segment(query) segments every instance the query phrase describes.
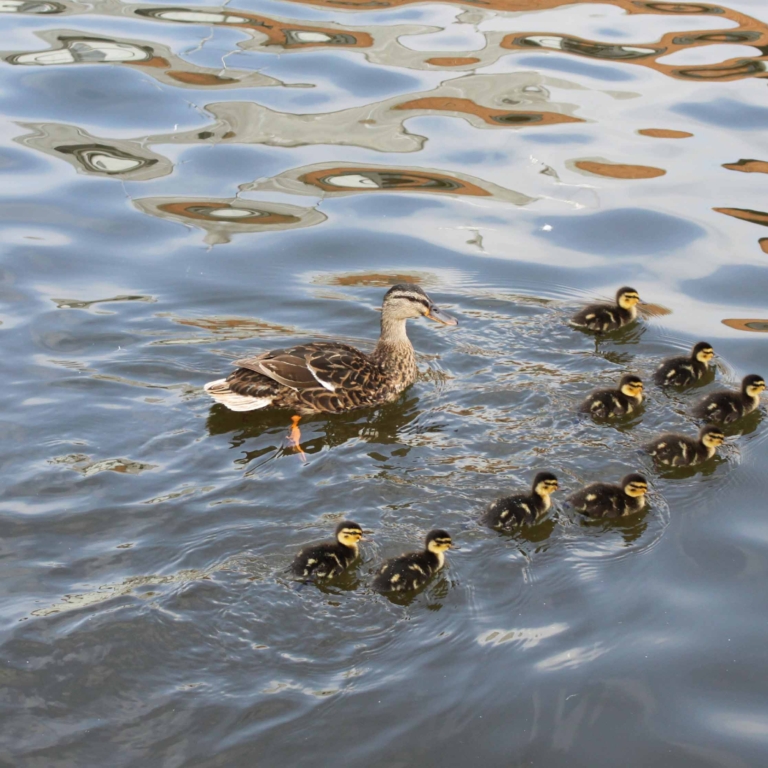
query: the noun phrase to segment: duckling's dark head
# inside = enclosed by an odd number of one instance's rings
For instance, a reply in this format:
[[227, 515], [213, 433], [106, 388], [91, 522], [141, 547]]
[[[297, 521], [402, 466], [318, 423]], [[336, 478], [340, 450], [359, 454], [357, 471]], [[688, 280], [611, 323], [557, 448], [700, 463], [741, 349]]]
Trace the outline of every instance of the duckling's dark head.
[[624, 286], [617, 291], [616, 297], [616, 301], [619, 306], [624, 309], [629, 310], [637, 304], [640, 300], [638, 292], [633, 288], [626, 286]]
[[444, 552], [453, 547], [451, 536], [444, 530], [440, 529], [436, 529], [431, 531], [427, 534], [425, 542], [427, 550], [436, 554]]
[[706, 425], [701, 428], [699, 435], [699, 439], [702, 444], [708, 448], [718, 448], [725, 440], [725, 435], [719, 427], [712, 425]]
[[628, 397], [637, 398], [641, 398], [643, 393], [644, 386], [642, 380], [637, 375], [631, 374], [626, 374], [620, 379], [619, 388], [622, 393]]
[[539, 472], [535, 477], [533, 483], [533, 489], [534, 493], [540, 496], [548, 496], [558, 490], [559, 487], [557, 478], [552, 472]]
[[341, 544], [348, 547], [357, 548], [358, 541], [363, 538], [363, 531], [360, 525], [351, 521], [343, 521], [337, 525], [335, 533], [337, 541]]
[[635, 498], [644, 496], [648, 490], [648, 483], [645, 477], [638, 473], [633, 473], [625, 476], [621, 482], [621, 486], [625, 494]]
[[692, 349], [692, 358], [706, 364], [713, 359], [715, 354], [711, 344], [700, 340]]
[[424, 316], [428, 318], [447, 325], [458, 325], [457, 320], [452, 316], [437, 308], [425, 291], [419, 285], [405, 283], [393, 286], [384, 296], [382, 309], [383, 317], [395, 320], [402, 320]]
[[758, 397], [766, 387], [764, 377], [756, 374], [752, 374], [745, 377], [742, 382], [742, 391], [750, 397]]

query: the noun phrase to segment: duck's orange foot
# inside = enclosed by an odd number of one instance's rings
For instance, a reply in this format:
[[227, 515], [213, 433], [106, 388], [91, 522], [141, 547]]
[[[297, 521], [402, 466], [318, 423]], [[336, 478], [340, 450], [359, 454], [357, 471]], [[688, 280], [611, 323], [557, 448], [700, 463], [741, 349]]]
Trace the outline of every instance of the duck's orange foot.
[[288, 442], [299, 456], [303, 463], [307, 463], [307, 457], [301, 447], [301, 432], [298, 425], [301, 418], [298, 414], [297, 415], [292, 416], [292, 425], [289, 431]]

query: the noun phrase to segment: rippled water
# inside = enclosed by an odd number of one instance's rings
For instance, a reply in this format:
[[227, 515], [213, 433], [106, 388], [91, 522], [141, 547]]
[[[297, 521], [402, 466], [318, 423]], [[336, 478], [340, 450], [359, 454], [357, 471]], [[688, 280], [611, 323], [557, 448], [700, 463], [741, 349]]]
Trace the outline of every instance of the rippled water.
[[[721, 456], [698, 472], [655, 473], [636, 449], [661, 430], [694, 428], [686, 410], [698, 393], [664, 395], [652, 387], [642, 418], [616, 427], [583, 422], [574, 410], [586, 392], [628, 370], [649, 376], [659, 358], [706, 338], [719, 354], [718, 383], [734, 383], [749, 372], [768, 374], [767, 307], [768, 13], [764, 0], [701, 3], [535, 0], [422, 3], [405, 0], [232, 0], [224, 5], [60, 0], [0, 0], [0, 300], [3, 494], [0, 543], [2, 764], [11, 766], [395, 766], [752, 766], [764, 764], [768, 743], [765, 646], [768, 558], [766, 425], [756, 413], [736, 430]], [[342, 338], [370, 349], [385, 288], [403, 280], [418, 282], [461, 321], [455, 330], [410, 322], [423, 376], [397, 403], [375, 410], [302, 421], [306, 466], [285, 448], [288, 414], [231, 413], [211, 404], [201, 387], [244, 354], [311, 338]], [[493, 496], [527, 484], [536, 468], [556, 469], [564, 491], [641, 468], [651, 476], [651, 509], [622, 523], [585, 525], [559, 504], [550, 519], [518, 536], [501, 536], [478, 525], [478, 512]], [[376, 562], [412, 546], [439, 524], [461, 545], [438, 580], [411, 601], [391, 602], [367, 587]], [[328, 588], [297, 587], [284, 572], [298, 547], [327, 536], [343, 516], [375, 532], [356, 571]], [[575, 308], [628, 282], [654, 307], [643, 324], [598, 344], [563, 323]]]

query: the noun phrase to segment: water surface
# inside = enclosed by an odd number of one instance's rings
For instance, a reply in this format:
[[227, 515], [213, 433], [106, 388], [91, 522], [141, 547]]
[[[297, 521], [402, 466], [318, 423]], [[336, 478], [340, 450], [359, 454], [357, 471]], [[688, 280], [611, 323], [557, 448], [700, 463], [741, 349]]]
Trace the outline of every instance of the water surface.
[[[0, 0], [0, 245], [0, 328], [3, 484], [0, 552], [2, 763], [15, 766], [313, 766], [333, 763], [374, 766], [750, 766], [763, 764], [768, 746], [765, 629], [768, 554], [766, 425], [756, 413], [736, 429], [720, 458], [698, 471], [656, 474], [636, 449], [660, 431], [696, 429], [686, 411], [700, 392], [768, 369], [767, 115], [768, 14], [761, 0], [697, 3], [492, 0], [482, 3], [339, 0], [146, 3]], [[201, 387], [245, 354], [312, 338], [341, 338], [368, 349], [377, 336], [380, 301], [389, 284], [416, 281], [461, 321], [457, 329], [410, 323], [423, 375], [398, 401], [381, 409], [302, 420], [306, 466], [285, 448], [288, 414], [233, 414], [210, 402]], [[554, 469], [566, 491], [631, 470], [648, 471], [653, 491], [648, 513], [620, 523], [584, 525], [559, 503], [547, 522], [509, 538], [478, 526], [478, 512], [494, 496], [527, 484], [537, 469]], [[720, 353], [717, 382], [690, 394], [650, 392], [642, 418], [614, 427], [584, 423], [574, 409], [589, 390], [631, 371], [649, 377], [660, 357], [688, 348], [702, 337]], [[414, 546], [438, 524], [462, 546], [430, 588], [401, 605], [374, 594], [368, 587], [375, 563]], [[342, 517], [374, 531], [357, 569], [332, 587], [296, 586], [284, 572], [299, 546], [328, 536]], [[599, 344], [564, 324], [577, 306], [629, 282], [656, 308], [641, 324]]]

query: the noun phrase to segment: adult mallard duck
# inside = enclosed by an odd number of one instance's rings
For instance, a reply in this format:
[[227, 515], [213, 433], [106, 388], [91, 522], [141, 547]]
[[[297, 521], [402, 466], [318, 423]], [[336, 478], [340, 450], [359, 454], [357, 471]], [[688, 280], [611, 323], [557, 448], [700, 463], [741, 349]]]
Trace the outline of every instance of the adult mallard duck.
[[597, 304], [589, 305], [573, 316], [571, 322], [574, 326], [599, 333], [614, 331], [628, 324], [636, 319], [637, 315], [636, 305], [641, 301], [638, 292], [630, 287], [622, 287], [617, 291], [615, 304]]
[[702, 341], [697, 343], [692, 349], [690, 356], [677, 356], [665, 359], [660, 365], [654, 374], [654, 382], [660, 386], [689, 386], [704, 377], [710, 370], [710, 362], [714, 357], [714, 350], [710, 344]]
[[743, 379], [740, 391], [720, 390], [705, 396], [693, 409], [694, 416], [710, 423], [729, 424], [754, 411], [760, 405], [760, 394], [766, 389], [765, 379], [761, 375], [751, 374]]
[[418, 372], [413, 347], [406, 333], [406, 320], [423, 316], [447, 325], [458, 325], [457, 319], [437, 308], [424, 290], [414, 284], [397, 284], [384, 295], [381, 318], [381, 334], [375, 349], [367, 354], [349, 345], [338, 342], [314, 342], [271, 351], [235, 361], [237, 369], [227, 377], [206, 384], [204, 390], [218, 402], [235, 411], [248, 411], [266, 409], [290, 409], [294, 411], [291, 441], [298, 448], [300, 437], [298, 422], [301, 416], [316, 413], [340, 413], [393, 401], [415, 381]]

